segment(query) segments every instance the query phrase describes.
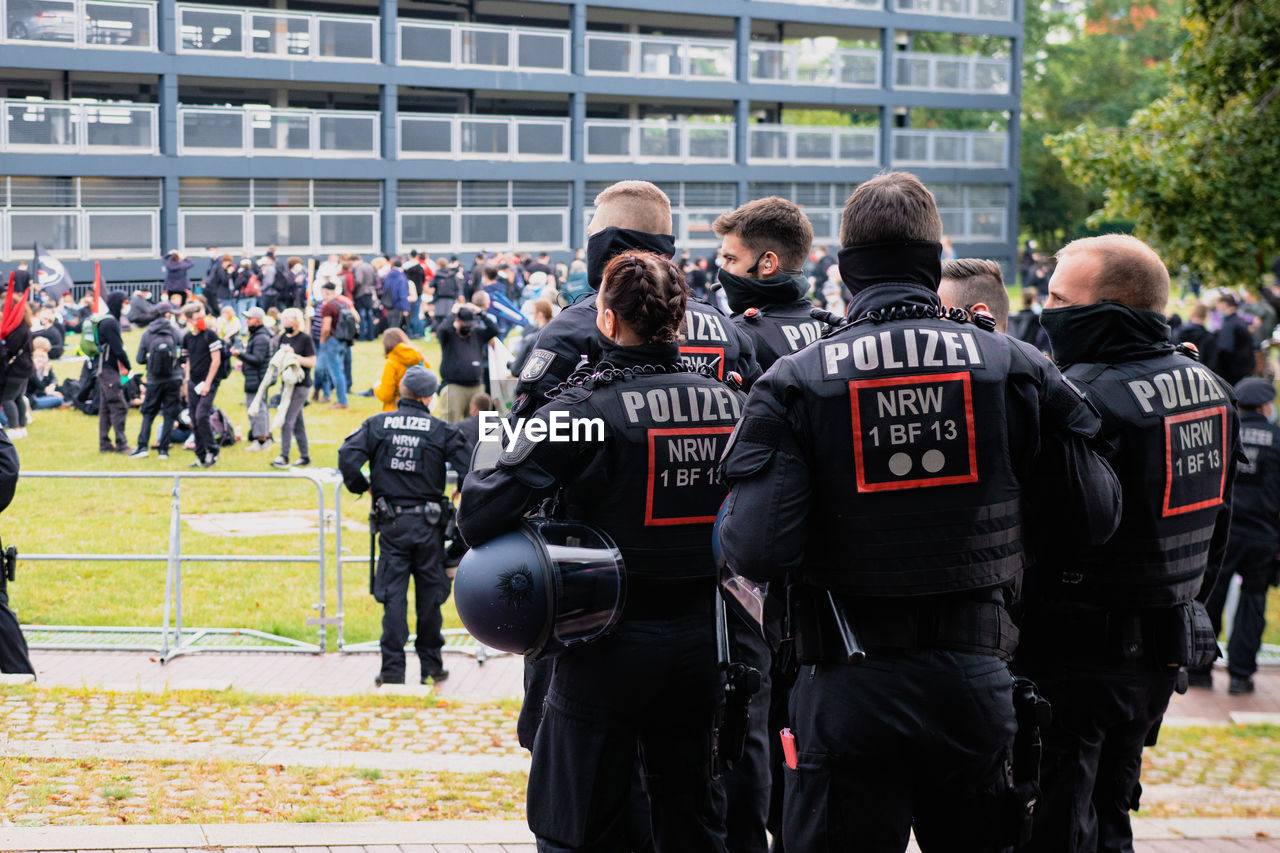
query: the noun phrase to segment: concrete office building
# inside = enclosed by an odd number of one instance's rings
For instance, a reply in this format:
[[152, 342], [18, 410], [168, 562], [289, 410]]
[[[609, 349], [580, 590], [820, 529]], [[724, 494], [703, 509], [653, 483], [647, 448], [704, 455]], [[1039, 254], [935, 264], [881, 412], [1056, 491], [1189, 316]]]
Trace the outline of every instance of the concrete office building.
[[806, 207], [819, 244], [837, 245], [841, 206], [852, 186], [888, 166], [915, 171], [937, 195], [947, 231], [960, 253], [1012, 261], [1016, 248], [1019, 76], [1022, 46], [1021, 0], [600, 0], [553, 3], [492, 0], [264, 0], [251, 6], [157, 0], [0, 0], [0, 270], [11, 269], [39, 239], [84, 282], [99, 259], [109, 281], [157, 280], [161, 253], [175, 247], [200, 258], [209, 244], [237, 255], [275, 244], [281, 253], [426, 249], [456, 252], [508, 248], [566, 250], [582, 245], [593, 195], [613, 180], [644, 177], [665, 188], [675, 208], [677, 244], [699, 255], [717, 245], [710, 224], [720, 212], [757, 196], [780, 194]]

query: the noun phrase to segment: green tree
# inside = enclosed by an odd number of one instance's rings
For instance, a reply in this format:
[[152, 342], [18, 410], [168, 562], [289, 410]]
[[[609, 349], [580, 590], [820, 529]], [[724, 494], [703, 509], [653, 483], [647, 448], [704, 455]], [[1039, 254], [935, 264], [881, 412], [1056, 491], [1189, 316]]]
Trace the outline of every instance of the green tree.
[[1089, 121], [1051, 142], [1069, 175], [1105, 199], [1098, 216], [1130, 218], [1136, 234], [1151, 243], [1170, 266], [1188, 265], [1210, 284], [1257, 284], [1270, 257], [1276, 254], [1280, 185], [1280, 0], [1189, 0], [1185, 25], [1189, 39], [1174, 61], [1174, 84], [1169, 92], [1135, 113], [1123, 128], [1103, 129]]
[[1067, 131], [1087, 120], [1104, 127], [1123, 125], [1133, 112], [1168, 91], [1169, 61], [1184, 37], [1179, 23], [1183, 0], [1147, 0], [1135, 4], [1125, 0], [1092, 0], [1085, 9], [1084, 23], [1035, 0], [1029, 0], [1026, 11], [1021, 138], [1020, 220], [1023, 228], [1048, 251], [1085, 231], [1087, 215], [1103, 203], [1102, 189], [1064, 171], [1058, 155], [1045, 144], [1046, 137]]

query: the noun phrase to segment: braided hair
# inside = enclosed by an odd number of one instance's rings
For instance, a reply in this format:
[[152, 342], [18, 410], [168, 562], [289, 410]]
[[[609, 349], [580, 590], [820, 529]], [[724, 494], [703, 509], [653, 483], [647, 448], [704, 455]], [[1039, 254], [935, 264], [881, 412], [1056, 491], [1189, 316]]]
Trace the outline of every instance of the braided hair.
[[646, 343], [666, 343], [679, 341], [688, 299], [688, 289], [682, 274], [670, 260], [653, 252], [628, 251], [615, 256], [604, 269], [599, 299], [606, 309], [611, 310]]

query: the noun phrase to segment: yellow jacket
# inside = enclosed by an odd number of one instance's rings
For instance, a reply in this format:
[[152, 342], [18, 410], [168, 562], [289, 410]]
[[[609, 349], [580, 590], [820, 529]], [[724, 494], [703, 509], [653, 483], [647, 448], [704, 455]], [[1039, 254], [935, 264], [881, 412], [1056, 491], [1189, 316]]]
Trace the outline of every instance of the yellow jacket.
[[375, 395], [383, 404], [383, 411], [390, 411], [396, 409], [399, 396], [399, 384], [408, 368], [420, 364], [427, 368], [431, 368], [419, 350], [408, 344], [402, 343], [397, 345], [386, 358], [380, 382], [375, 389]]

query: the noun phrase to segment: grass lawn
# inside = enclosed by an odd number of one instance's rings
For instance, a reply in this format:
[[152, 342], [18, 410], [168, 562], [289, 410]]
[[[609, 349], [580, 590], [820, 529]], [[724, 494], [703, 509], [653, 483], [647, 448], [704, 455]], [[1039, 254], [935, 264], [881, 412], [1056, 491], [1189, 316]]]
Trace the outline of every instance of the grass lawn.
[[[15, 499], [0, 521], [0, 535], [22, 553], [167, 554], [171, 480], [97, 480], [90, 478], [70, 480], [23, 479]], [[11, 603], [24, 624], [159, 626], [162, 616], [166, 566], [161, 562], [20, 561], [16, 582], [10, 586]], [[313, 642], [317, 631], [304, 625], [316, 601], [317, 579], [314, 565], [274, 563], [199, 563], [183, 566], [183, 620], [188, 626], [253, 628]], [[68, 471], [90, 473], [109, 471], [186, 471], [195, 454], [175, 448], [167, 462], [153, 455], [141, 460], [97, 452], [97, 420], [72, 409], [36, 412], [27, 438], [16, 442], [23, 471]], [[181, 493], [183, 513], [316, 510], [316, 487], [306, 478], [296, 482], [243, 480], [183, 481]], [[351, 396], [349, 410], [333, 410], [321, 402], [305, 409], [313, 467], [336, 467], [338, 448], [345, 436], [382, 407], [374, 397]], [[227, 537], [198, 534], [184, 523], [181, 542], [185, 554], [310, 555], [317, 546], [315, 535]], [[345, 637], [349, 643], [378, 638], [381, 608], [368, 594], [366, 562], [346, 566]], [[371, 387], [380, 377], [383, 359], [379, 341], [356, 343], [353, 352], [354, 390]], [[214, 472], [269, 472], [274, 453], [249, 453], [243, 441], [224, 450]], [[242, 378], [238, 371], [221, 385], [216, 403], [247, 431]], [[343, 491], [343, 517], [366, 524], [370, 498], [357, 498]], [[344, 529], [343, 545], [355, 556], [368, 556], [368, 534]], [[136, 442], [141, 413], [131, 408], [125, 429], [131, 443]], [[330, 616], [337, 608], [332, 560], [328, 568], [327, 601]], [[432, 365], [439, 365], [439, 349], [433, 338], [429, 343], [416, 342]], [[55, 364], [58, 380], [79, 376], [79, 363]], [[445, 606], [445, 627], [460, 627], [451, 602]], [[135, 353], [140, 331], [125, 335], [130, 354]], [[333, 648], [337, 631], [329, 628], [329, 648]], [[330, 535], [326, 550], [332, 557], [334, 544]]]

